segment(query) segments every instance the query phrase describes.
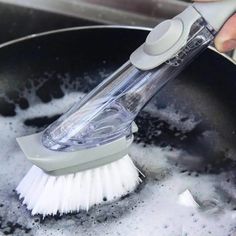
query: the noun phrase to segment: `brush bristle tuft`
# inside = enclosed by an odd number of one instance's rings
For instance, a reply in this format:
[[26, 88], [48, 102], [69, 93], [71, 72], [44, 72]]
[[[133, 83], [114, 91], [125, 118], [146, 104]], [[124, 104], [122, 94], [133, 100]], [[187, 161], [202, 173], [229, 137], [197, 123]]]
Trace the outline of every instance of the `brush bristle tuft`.
[[28, 209], [32, 211], [32, 215], [39, 214], [44, 216], [76, 212], [83, 210], [88, 211], [92, 206], [105, 202], [110, 202], [116, 200], [134, 190], [138, 184], [142, 181], [139, 176], [139, 171], [135, 166], [130, 157], [127, 155], [119, 160], [101, 167], [72, 174], [61, 176], [51, 176], [47, 174], [39, 168], [35, 166], [32, 167], [19, 184], [16, 189], [20, 199], [23, 199], [23, 204], [26, 204]]

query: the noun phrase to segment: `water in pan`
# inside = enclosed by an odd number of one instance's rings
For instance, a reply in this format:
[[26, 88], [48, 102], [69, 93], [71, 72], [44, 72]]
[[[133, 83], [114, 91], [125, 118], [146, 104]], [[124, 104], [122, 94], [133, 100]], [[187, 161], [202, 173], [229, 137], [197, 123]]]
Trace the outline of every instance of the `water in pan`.
[[[83, 94], [74, 92], [57, 99], [53, 99], [50, 103], [30, 102], [34, 100], [29, 98], [29, 108], [25, 110], [16, 107], [17, 116], [0, 118], [0, 128], [2, 135], [0, 136], [1, 150], [0, 161], [1, 165], [0, 172], [0, 235], [77, 235], [150, 235], [171, 236], [188, 235], [201, 236], [206, 235], [223, 236], [236, 235], [236, 203], [235, 176], [233, 170], [235, 163], [228, 160], [224, 164], [228, 167], [219, 173], [210, 170], [209, 165], [197, 172], [191, 169], [189, 163], [200, 167], [201, 158], [190, 156], [187, 152], [156, 141], [158, 137], [167, 139], [173, 136], [175, 139], [184, 140], [188, 139], [188, 133], [196, 129], [197, 122], [192, 118], [187, 118], [180, 114], [176, 114], [175, 110], [169, 107], [158, 111], [150, 105], [137, 119], [140, 130], [131, 149], [131, 156], [146, 176], [144, 181], [135, 192], [114, 203], [94, 207], [88, 212], [82, 212], [62, 216], [50, 217], [43, 219], [39, 216], [32, 217], [25, 207], [21, 205], [14, 190], [21, 179], [31, 166], [15, 142], [15, 137], [35, 132], [54, 119]], [[178, 202], [179, 197], [186, 189], [190, 191], [200, 207], [188, 207]]]

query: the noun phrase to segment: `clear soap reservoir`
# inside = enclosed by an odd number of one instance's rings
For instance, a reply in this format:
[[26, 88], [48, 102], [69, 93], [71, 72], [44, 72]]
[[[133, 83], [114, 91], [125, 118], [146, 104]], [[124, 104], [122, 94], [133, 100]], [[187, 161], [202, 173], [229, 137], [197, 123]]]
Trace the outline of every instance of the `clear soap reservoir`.
[[74, 151], [83, 148], [89, 148], [105, 144], [125, 136], [128, 138], [132, 137], [132, 123], [139, 112], [152, 97], [170, 80], [176, 77], [188, 63], [210, 44], [214, 38], [215, 33], [201, 17], [193, 24], [187, 41], [180, 51], [167, 61], [163, 63], [158, 67], [151, 70], [145, 71], [138, 69], [129, 61], [98, 86], [81, 100], [75, 104], [63, 115], [46, 129], [43, 134], [42, 139], [43, 144], [48, 148], [52, 150]]

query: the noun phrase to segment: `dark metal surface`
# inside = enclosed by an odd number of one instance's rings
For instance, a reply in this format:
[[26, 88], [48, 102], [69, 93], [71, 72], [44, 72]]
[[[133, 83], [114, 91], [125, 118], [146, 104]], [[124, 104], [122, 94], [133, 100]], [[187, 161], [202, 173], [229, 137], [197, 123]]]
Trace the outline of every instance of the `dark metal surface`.
[[[209, 173], [218, 174], [228, 170], [233, 171], [236, 166], [235, 156], [236, 152], [236, 108], [235, 104], [236, 98], [236, 67], [230, 62], [211, 50], [207, 50], [180, 75], [176, 80], [172, 81], [156, 95], [143, 111], [137, 116], [136, 122], [140, 129], [135, 139], [136, 144], [142, 142], [144, 146], [154, 146], [180, 149], [190, 154], [191, 159], [179, 158], [172, 167], [178, 166], [183, 173], [187, 171], [205, 175]], [[148, 34], [146, 30], [123, 28], [113, 28], [78, 29], [46, 35], [18, 42], [0, 49], [0, 117], [6, 120], [10, 117], [18, 117], [19, 111], [29, 109], [32, 104], [46, 104], [51, 102], [55, 99], [62, 98], [67, 93], [80, 91], [84, 93], [88, 92], [128, 59], [130, 53], [142, 43]], [[25, 207], [21, 207], [15, 195], [12, 191], [22, 175], [20, 166], [14, 174], [14, 182], [11, 177], [1, 182], [1, 186], [6, 186], [1, 193], [4, 199], [0, 199], [3, 203], [0, 212], [0, 225], [3, 230], [14, 232], [15, 224], [23, 235], [26, 230], [32, 234], [43, 227], [49, 235], [51, 227], [57, 227], [59, 217], [46, 219], [43, 223], [36, 223], [37, 217], [31, 218]], [[59, 222], [62, 226], [62, 232], [67, 229], [74, 233], [75, 227], [79, 225], [78, 230], [83, 231], [86, 236], [91, 229], [96, 230], [96, 224], [100, 224], [99, 217], [103, 217], [105, 222], [109, 214], [108, 224], [112, 224], [124, 216], [129, 218], [134, 207], [134, 203], [139, 205], [136, 194], [130, 198], [125, 198], [115, 205], [109, 205], [99, 208], [94, 208], [89, 214], [81, 213], [65, 216], [64, 220]], [[30, 127], [36, 127], [41, 130], [59, 116], [59, 112], [51, 117], [47, 117], [40, 115], [32, 117], [26, 117], [21, 121], [20, 128], [24, 124], [24, 132], [19, 135], [32, 132]], [[197, 125], [188, 129], [185, 125], [188, 119], [193, 119]], [[231, 196], [232, 201], [224, 200], [225, 207], [234, 207], [235, 199]], [[11, 163], [15, 162], [15, 156], [11, 155], [7, 160]], [[181, 114], [182, 118], [173, 121], [173, 116]], [[166, 116], [162, 111], [167, 111], [169, 107], [173, 110]], [[151, 172], [147, 176], [148, 182], [153, 177]], [[5, 127], [10, 129], [11, 124], [6, 123]], [[148, 195], [143, 192], [142, 199]], [[13, 139], [13, 148], [17, 145]], [[31, 224], [34, 220], [37, 225]], [[109, 232], [113, 235], [117, 232]], [[15, 223], [20, 221], [21, 225]], [[66, 225], [70, 221], [74, 222]]]
[[1, 17], [0, 26], [0, 44], [7, 41], [32, 34], [57, 29], [69, 27], [82, 26], [94, 25], [98, 24], [92, 21], [91, 21], [70, 16], [63, 15], [30, 8], [14, 5], [4, 3], [0, 3], [0, 13]]
[[145, 0], [147, 1], [136, 0], [132, 1], [122, 0], [106, 1], [108, 0], [62, 0], [58, 1], [52, 0], [0, 0], [0, 2], [10, 3], [16, 5], [22, 6], [26, 6], [35, 9], [40, 9], [51, 12], [59, 13], [59, 14], [72, 16], [76, 18], [88, 19], [92, 21], [103, 23], [125, 25], [133, 25], [150, 27], [155, 25], [164, 19], [175, 16], [185, 8], [187, 4], [183, 2], [175, 0]]

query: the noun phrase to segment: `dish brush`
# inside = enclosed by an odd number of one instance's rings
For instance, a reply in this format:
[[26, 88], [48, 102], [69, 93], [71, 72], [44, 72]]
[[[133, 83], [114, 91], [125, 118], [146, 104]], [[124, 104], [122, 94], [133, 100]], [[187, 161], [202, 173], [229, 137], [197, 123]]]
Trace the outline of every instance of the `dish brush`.
[[206, 3], [197, 3], [190, 6], [184, 11], [172, 19], [163, 22], [152, 30], [148, 36], [145, 43], [132, 53], [129, 60], [113, 74], [80, 101], [74, 104], [73, 107], [42, 132], [16, 139], [26, 156], [34, 165], [16, 188], [18, 194], [32, 214], [52, 215], [84, 210], [88, 211], [90, 207], [106, 201], [113, 201], [128, 193], [133, 191], [142, 180], [139, 175], [139, 171], [135, 166], [129, 155], [129, 147], [133, 141], [133, 133], [138, 131], [137, 127], [134, 122], [135, 117], [150, 99], [169, 81], [177, 76], [195, 57], [212, 43], [217, 32], [225, 22], [236, 10], [236, 0], [227, 0], [222, 2]]

